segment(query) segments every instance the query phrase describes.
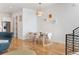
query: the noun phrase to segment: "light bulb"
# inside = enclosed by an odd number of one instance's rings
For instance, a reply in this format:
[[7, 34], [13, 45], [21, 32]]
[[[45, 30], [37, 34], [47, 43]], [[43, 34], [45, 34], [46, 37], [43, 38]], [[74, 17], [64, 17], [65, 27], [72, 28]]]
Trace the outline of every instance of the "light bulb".
[[37, 16], [43, 16], [43, 12], [42, 11], [38, 11], [37, 14]]

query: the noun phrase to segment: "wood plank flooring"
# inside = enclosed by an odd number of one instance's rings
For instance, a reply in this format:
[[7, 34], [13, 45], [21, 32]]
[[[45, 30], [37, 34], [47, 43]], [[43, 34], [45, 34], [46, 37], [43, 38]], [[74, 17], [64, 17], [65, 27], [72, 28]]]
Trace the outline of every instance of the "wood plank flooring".
[[64, 44], [59, 43], [55, 42], [52, 42], [52, 44], [47, 46], [44, 46], [35, 44], [34, 45], [32, 41], [26, 40], [25, 41], [18, 39], [13, 39], [12, 43], [11, 44], [9, 49], [8, 50], [9, 53], [10, 51], [18, 49], [20, 47], [22, 47], [22, 44], [25, 44], [25, 46], [31, 49], [36, 52], [37, 55], [64, 55], [65, 54], [65, 50], [64, 47], [65, 49]]

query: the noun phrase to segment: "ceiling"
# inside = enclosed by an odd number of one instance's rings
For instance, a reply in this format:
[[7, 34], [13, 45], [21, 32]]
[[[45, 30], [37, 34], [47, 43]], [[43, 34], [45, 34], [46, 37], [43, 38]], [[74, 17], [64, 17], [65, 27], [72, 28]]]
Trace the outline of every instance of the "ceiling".
[[[36, 3], [0, 3], [0, 13], [11, 13], [19, 11], [22, 11], [23, 8], [27, 8], [34, 9], [38, 7], [38, 4]], [[51, 4], [45, 4], [43, 5], [42, 3], [42, 6], [45, 6], [43, 7], [48, 6], [46, 7], [53, 5]]]
[[[22, 11], [23, 8], [36, 9], [39, 5], [36, 3], [0, 3], [0, 13], [13, 13], [18, 11]], [[47, 7], [52, 8], [54, 6], [55, 7], [56, 6], [60, 6], [65, 5], [63, 6], [68, 5], [70, 4], [68, 4], [56, 3], [43, 3], [41, 6], [44, 8], [42, 9], [49, 8]]]

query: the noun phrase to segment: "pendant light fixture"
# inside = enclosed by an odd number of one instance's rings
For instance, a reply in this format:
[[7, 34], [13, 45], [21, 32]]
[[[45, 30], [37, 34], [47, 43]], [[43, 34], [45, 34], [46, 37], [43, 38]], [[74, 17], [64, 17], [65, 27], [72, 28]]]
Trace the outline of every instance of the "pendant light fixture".
[[[44, 10], [45, 5], [41, 4], [43, 3], [38, 3], [38, 5], [36, 11], [36, 15], [38, 16], [42, 16], [46, 18], [45, 20], [49, 22], [52, 22], [54, 15], [52, 15], [52, 11], [51, 10], [47, 11], [46, 9]], [[45, 10], [46, 12], [47, 14], [45, 14]], [[48, 12], [49, 13], [47, 13], [47, 12]], [[46, 15], [47, 15], [47, 16], [46, 17]]]
[[40, 2], [39, 5], [37, 9], [36, 14], [38, 16], [43, 16], [42, 4]]

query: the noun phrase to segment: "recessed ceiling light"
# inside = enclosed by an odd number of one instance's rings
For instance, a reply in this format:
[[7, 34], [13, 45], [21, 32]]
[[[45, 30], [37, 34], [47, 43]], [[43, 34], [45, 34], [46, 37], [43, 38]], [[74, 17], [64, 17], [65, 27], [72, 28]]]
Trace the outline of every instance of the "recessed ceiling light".
[[79, 6], [79, 3], [74, 3], [73, 2], [72, 7]]

